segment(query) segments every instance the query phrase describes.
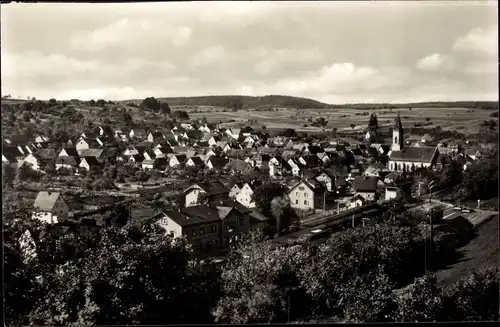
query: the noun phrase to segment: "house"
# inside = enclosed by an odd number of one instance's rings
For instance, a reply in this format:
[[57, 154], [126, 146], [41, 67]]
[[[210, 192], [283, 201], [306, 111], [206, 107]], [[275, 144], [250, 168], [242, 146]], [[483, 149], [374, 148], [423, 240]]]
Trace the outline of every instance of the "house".
[[317, 156], [318, 155], [306, 155], [299, 157], [299, 160], [302, 165], [306, 168], [313, 168], [318, 166], [322, 163]]
[[17, 164], [18, 162], [19, 161], [23, 159], [24, 155], [17, 147], [13, 146], [3, 146], [2, 151], [2, 162], [4, 163]]
[[389, 171], [411, 171], [417, 168], [426, 167], [430, 167], [434, 165], [439, 154], [438, 147], [405, 147], [404, 142], [404, 131], [399, 114], [395, 120], [393, 128], [393, 134], [392, 141], [393, 141], [389, 157], [388, 165]]
[[137, 149], [133, 146], [128, 146], [126, 150], [124, 151], [123, 155], [126, 156], [130, 156], [137, 155], [139, 154], [139, 150]]
[[79, 165], [80, 168], [83, 168], [89, 171], [93, 169], [98, 169], [102, 167], [101, 163], [93, 156], [88, 156], [90, 157], [81, 157], [81, 161]]
[[164, 135], [160, 132], [159, 131], [149, 132], [147, 139], [150, 142], [157, 142], [161, 140], [161, 139], [165, 139]]
[[30, 153], [24, 160], [25, 163], [29, 163], [31, 166], [31, 168], [37, 171], [42, 170], [44, 170], [46, 166], [50, 163], [54, 163], [56, 158], [56, 154], [54, 149], [41, 149], [34, 153]]
[[411, 198], [412, 194], [411, 192], [412, 182], [411, 180], [401, 179], [396, 182], [392, 182], [385, 186], [385, 200], [398, 200], [403, 198], [407, 199]]
[[307, 181], [303, 180], [294, 184], [294, 186], [289, 189], [288, 195], [290, 199], [290, 204], [293, 209], [306, 211], [315, 209], [315, 201], [314, 199], [316, 186]]
[[178, 167], [183, 164], [186, 163], [187, 159], [186, 155], [184, 154], [175, 154], [170, 158], [169, 162], [169, 166], [173, 168], [176, 167]]
[[241, 129], [234, 128], [232, 129], [227, 129], [225, 132], [226, 135], [236, 140], [239, 138], [241, 131]]
[[145, 159], [142, 163], [141, 165], [144, 170], [147, 170], [154, 169], [154, 158], [153, 160], [151, 159]]
[[167, 233], [174, 237], [186, 237], [188, 242], [194, 246], [194, 248], [200, 252], [212, 252], [220, 247], [221, 221], [217, 211], [209, 208], [203, 208], [203, 210], [190, 209], [186, 211], [166, 210], [153, 219], [159, 223], [159, 225], [165, 229]]
[[354, 209], [354, 208], [363, 206], [367, 204], [367, 200], [362, 196], [359, 194], [357, 194], [351, 198], [347, 201], [347, 209]]
[[81, 138], [76, 145], [76, 150], [79, 152], [83, 150], [89, 149], [92, 148], [98, 148], [103, 146], [103, 143], [96, 140], [98, 139], [94, 138]]
[[238, 181], [235, 179], [231, 181], [228, 181], [230, 182], [223, 184], [230, 190], [229, 194], [230, 199], [231, 198], [235, 198], [245, 183]]
[[146, 160], [154, 160], [156, 156], [155, 152], [152, 149], [148, 148], [149, 149], [145, 149], [142, 154]]
[[206, 125], [208, 124], [205, 124], [201, 126], [197, 129], [200, 131], [206, 133], [210, 133], [211, 131], [211, 129]]
[[144, 157], [142, 154], [136, 154], [131, 156], [130, 155], [128, 162], [131, 163], [138, 164], [142, 164], [145, 158]]
[[62, 168], [77, 168], [80, 162], [79, 157], [69, 156], [59, 156], [56, 160], [55, 167], [56, 165], [56, 170], [58, 170]]
[[384, 178], [390, 171], [385, 165], [379, 162], [375, 162], [377, 163], [374, 163], [368, 167], [366, 169], [363, 173], [364, 176], [371, 177], [377, 177]]
[[291, 167], [292, 175], [295, 176], [301, 176], [304, 167], [301, 162], [297, 159], [293, 158], [289, 158], [287, 162], [290, 167]]
[[256, 206], [255, 202], [252, 199], [255, 189], [261, 185], [263, 184], [260, 181], [256, 180], [250, 183], [245, 183], [235, 197], [237, 201], [243, 205], [248, 208], [255, 208]]
[[219, 157], [211, 156], [206, 162], [206, 167], [209, 169], [213, 169], [220, 170], [222, 169], [228, 164], [229, 160], [229, 159]]
[[421, 143], [426, 144], [431, 143], [433, 140], [432, 136], [428, 135], [430, 134], [426, 134], [422, 137], [421, 142]]
[[225, 169], [233, 173], [248, 174], [254, 171], [254, 170], [253, 166], [249, 163], [242, 160], [232, 160], [228, 162], [224, 168]]
[[322, 169], [313, 175], [312, 178], [313, 179], [324, 186], [328, 192], [330, 192], [334, 191], [336, 176], [328, 171], [329, 170]]
[[166, 157], [166, 155], [173, 153], [173, 152], [172, 148], [168, 146], [169, 147], [161, 147], [155, 148], [153, 152], [154, 152], [155, 157]]
[[59, 154], [58, 157], [69, 157], [67, 156], [75, 157], [79, 157], [79, 155], [76, 149], [77, 148], [63, 148]]
[[208, 142], [209, 146], [216, 146], [217, 144], [218, 139], [215, 135], [207, 133], [203, 135], [201, 141], [206, 142]]
[[280, 176], [289, 172], [291, 172], [291, 168], [287, 162], [280, 156], [276, 156], [272, 158], [271, 158], [268, 163], [269, 167], [269, 174], [271, 177]]
[[468, 148], [470, 149], [466, 149], [464, 152], [465, 155], [473, 160], [477, 160], [482, 157], [481, 149], [477, 148]]
[[[224, 249], [229, 246], [235, 241], [236, 241], [242, 237], [242, 235], [248, 232], [250, 228], [249, 219], [248, 215], [242, 214], [242, 210], [231, 203], [227, 204], [223, 202], [221, 203], [214, 203], [210, 205], [210, 207], [216, 209], [218, 213], [219, 217], [221, 221], [221, 244]], [[193, 210], [192, 206], [191, 208], [186, 208], [186, 210]]]
[[62, 196], [59, 192], [52, 192], [40, 191], [37, 196], [34, 203], [34, 207], [33, 218], [38, 219], [47, 223], [52, 224], [68, 220], [69, 214], [69, 209], [65, 201]]
[[186, 161], [186, 167], [196, 167], [200, 168], [203, 167], [204, 163], [202, 159], [198, 156], [194, 156], [190, 158]]
[[318, 158], [321, 162], [323, 164], [327, 164], [330, 160], [330, 158], [326, 152], [320, 152], [316, 154]]
[[105, 158], [105, 153], [104, 149], [86, 149], [78, 152], [80, 158], [81, 157], [95, 157], [98, 161], [102, 162]]
[[353, 187], [356, 193], [356, 195], [360, 195], [361, 196], [367, 201], [376, 201], [375, 196], [377, 189], [377, 178], [375, 177], [368, 177], [362, 176], [360, 177], [355, 177], [354, 180]]
[[218, 181], [213, 181], [211, 182], [207, 182], [197, 183], [190, 187], [184, 191], [185, 203], [186, 207], [200, 204], [199, 201], [200, 201], [199, 196], [201, 194], [206, 194], [208, 203], [215, 201], [224, 200], [229, 199], [229, 194], [230, 190]]

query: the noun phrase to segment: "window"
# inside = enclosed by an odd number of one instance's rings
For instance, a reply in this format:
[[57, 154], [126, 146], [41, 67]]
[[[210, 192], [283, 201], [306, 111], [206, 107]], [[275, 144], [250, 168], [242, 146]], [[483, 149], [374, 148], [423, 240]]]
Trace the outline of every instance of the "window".
[[397, 144], [398, 142], [398, 138], [396, 135], [394, 138], [394, 143]]
[[199, 235], [204, 235], [205, 233], [205, 227], [203, 226], [204, 227], [200, 227], [199, 230]]
[[217, 227], [216, 229], [216, 225], [211, 225], [210, 228], [210, 233], [216, 233]]
[[299, 192], [296, 192], [296, 196], [298, 197], [299, 196]]
[[295, 204], [298, 204], [300, 202], [297, 200], [295, 200]]
[[308, 195], [305, 191], [304, 196], [304, 197], [308, 197]]
[[240, 219], [240, 226], [244, 226], [245, 224], [245, 219], [246, 218], [242, 217]]
[[305, 187], [301, 186], [300, 185], [299, 190], [304, 190], [304, 188]]
[[308, 205], [308, 201], [306, 200], [304, 200], [304, 205]]
[[192, 231], [192, 237], [196, 237], [197, 235], [197, 231], [198, 230], [194, 229]]

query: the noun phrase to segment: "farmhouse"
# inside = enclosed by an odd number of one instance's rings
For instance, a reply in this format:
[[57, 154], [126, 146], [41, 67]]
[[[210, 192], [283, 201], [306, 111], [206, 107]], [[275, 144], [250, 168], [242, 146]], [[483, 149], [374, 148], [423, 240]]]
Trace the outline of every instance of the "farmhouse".
[[236, 196], [236, 200], [243, 205], [248, 208], [255, 208], [255, 203], [252, 199], [252, 195], [254, 194], [255, 189], [261, 185], [261, 183], [257, 180], [252, 183], [245, 183], [241, 189]]
[[184, 191], [185, 199], [185, 205], [186, 207], [200, 204], [199, 203], [199, 195], [203, 193], [207, 195], [209, 202], [229, 199], [229, 194], [230, 190], [221, 183], [217, 181], [212, 181], [214, 182], [197, 183], [190, 187]]

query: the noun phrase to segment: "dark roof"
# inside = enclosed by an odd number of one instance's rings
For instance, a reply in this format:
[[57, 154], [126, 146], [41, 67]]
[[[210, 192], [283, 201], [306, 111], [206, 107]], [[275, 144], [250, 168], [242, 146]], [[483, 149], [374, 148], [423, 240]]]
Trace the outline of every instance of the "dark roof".
[[204, 220], [200, 217], [196, 216], [192, 216], [175, 210], [168, 210], [163, 212], [164, 214], [172, 220], [179, 225], [183, 227], [191, 225], [199, 224], [204, 222]]
[[22, 157], [23, 155], [16, 146], [4, 146], [2, 149], [2, 155], [5, 156], [6, 159], [10, 161], [15, 161], [16, 159], [16, 157]]
[[200, 222], [213, 222], [221, 220], [219, 214], [218, 210], [205, 205], [200, 205], [198, 206], [193, 206], [187, 207], [182, 209], [182, 213], [190, 217], [191, 218], [196, 218], [200, 219]]
[[229, 161], [228, 159], [219, 157], [215, 157], [211, 156], [209, 160], [212, 164], [214, 168], [221, 168], [225, 167], [225, 166]]
[[84, 149], [80, 151], [79, 152], [79, 156], [82, 157], [88, 157], [92, 156], [98, 158], [104, 153], [104, 149], [100, 149], [91, 148], [87, 149]]
[[197, 185], [203, 189], [206, 192], [211, 195], [229, 193], [230, 191], [229, 189], [220, 182], [218, 181], [212, 181], [210, 182], [202, 182], [194, 184]]
[[154, 137], [152, 138], [163, 138], [164, 136], [161, 132], [157, 131], [149, 133]]
[[390, 156], [390, 160], [406, 161], [423, 162], [430, 162], [436, 149], [435, 147], [406, 147], [398, 151], [393, 151]]
[[187, 153], [188, 149], [188, 147], [180, 146], [173, 146], [173, 149], [174, 153], [180, 153], [184, 154]]
[[134, 158], [135, 162], [141, 162], [145, 159], [143, 155], [141, 154], [137, 154], [132, 156], [130, 156]]
[[226, 164], [225, 168], [230, 169], [241, 172], [252, 167], [249, 163], [242, 160], [232, 160]]
[[191, 139], [196, 139], [196, 140], [201, 138], [203, 134], [201, 131], [195, 130], [190, 130], [186, 132], [186, 135]]
[[88, 157], [83, 157], [81, 158], [82, 162], [85, 158], [85, 160], [89, 165], [90, 166], [100, 166], [100, 164], [97, 159], [96, 157], [90, 156]]
[[355, 177], [354, 184], [354, 189], [358, 192], [375, 192], [377, 188], [377, 178], [375, 177]]
[[152, 218], [158, 215], [158, 210], [153, 208], [131, 208], [130, 211], [130, 219], [135, 222], [139, 222], [147, 220]]
[[63, 157], [58, 157], [56, 160], [56, 164], [62, 164], [66, 165], [77, 166], [79, 163], [79, 159], [78, 157], [68, 156], [61, 156]]
[[190, 158], [191, 160], [196, 166], [201, 165], [203, 164], [203, 160], [198, 156], [194, 156]]
[[66, 148], [64, 149], [65, 151], [68, 155], [68, 156], [79, 157], [78, 153], [76, 149], [77, 148]]
[[36, 152], [36, 155], [43, 159], [47, 160], [48, 159], [55, 159], [56, 157], [56, 153], [54, 149], [41, 149]]
[[179, 163], [183, 163], [187, 160], [187, 156], [184, 154], [175, 154], [175, 156], [179, 162]]
[[398, 114], [394, 121], [393, 129], [394, 127], [394, 129], [403, 130], [401, 119], [399, 114]]

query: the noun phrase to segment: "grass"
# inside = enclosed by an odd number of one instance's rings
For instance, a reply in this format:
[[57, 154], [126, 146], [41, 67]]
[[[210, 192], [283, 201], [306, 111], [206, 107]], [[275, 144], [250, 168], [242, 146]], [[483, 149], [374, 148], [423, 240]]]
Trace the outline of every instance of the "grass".
[[438, 279], [443, 285], [447, 286], [460, 279], [469, 276], [473, 270], [490, 267], [498, 267], [499, 249], [499, 237], [498, 233], [499, 223], [499, 217], [497, 213], [491, 219], [480, 226], [477, 231], [477, 236], [469, 242], [469, 243], [458, 250], [462, 256], [460, 260], [451, 266], [437, 273]]

